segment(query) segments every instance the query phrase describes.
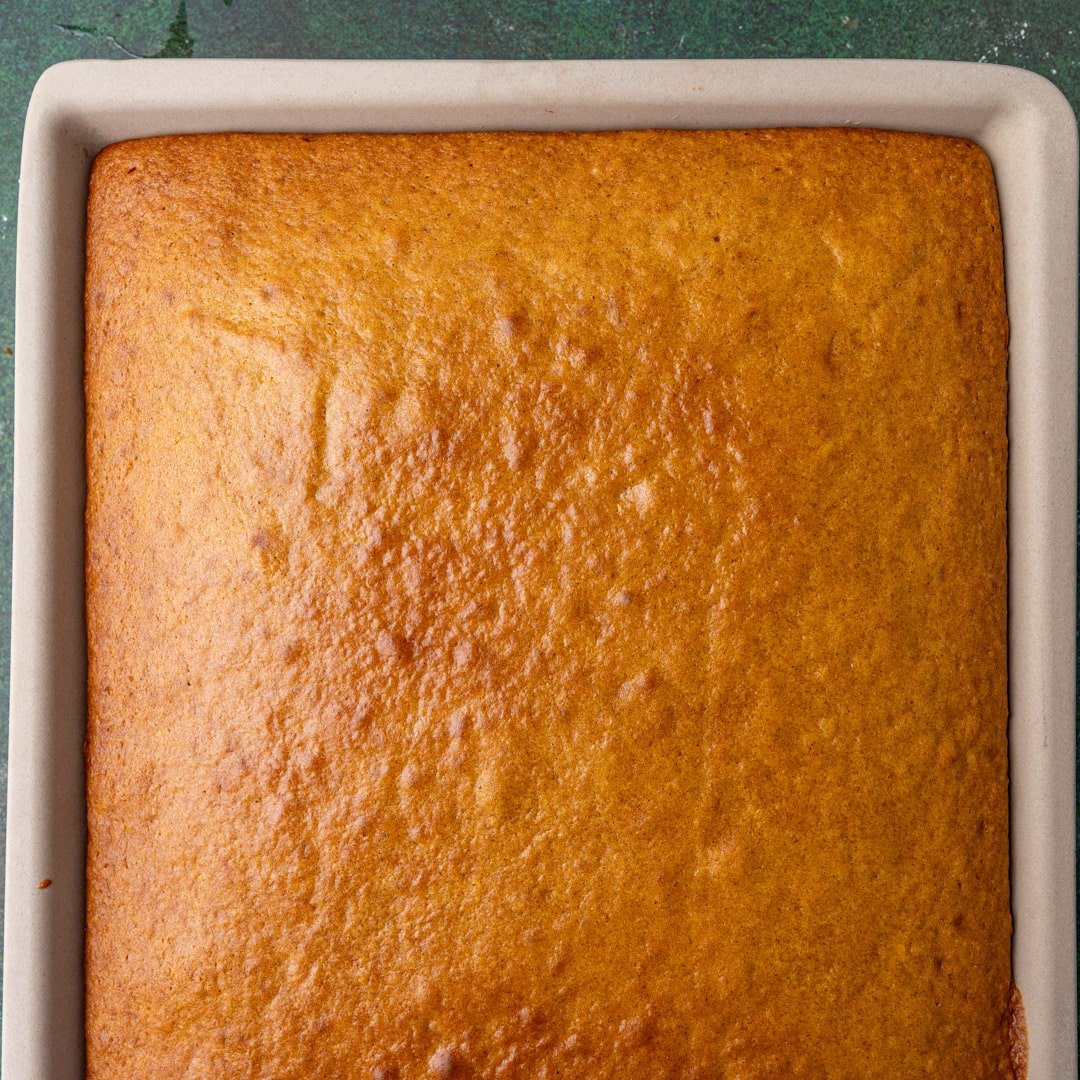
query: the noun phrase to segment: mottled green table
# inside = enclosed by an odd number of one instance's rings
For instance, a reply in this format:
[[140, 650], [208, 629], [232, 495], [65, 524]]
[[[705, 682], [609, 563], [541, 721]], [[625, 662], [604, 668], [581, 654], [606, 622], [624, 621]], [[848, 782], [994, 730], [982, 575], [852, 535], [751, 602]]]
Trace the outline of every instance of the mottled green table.
[[0, 730], [0, 859], [5, 818], [10, 590], [15, 239], [19, 154], [24, 113], [35, 80], [49, 64], [76, 58], [187, 57], [421, 58], [758, 57], [898, 57], [954, 59], [1023, 66], [1052, 78], [1080, 109], [1080, 13], [1075, 0], [991, 0], [961, 4], [919, 0], [852, 0], [843, 4], [819, 0], [553, 0], [423, 0], [309, 0], [153, 0], [135, 5], [109, 0], [0, 0], [0, 508]]

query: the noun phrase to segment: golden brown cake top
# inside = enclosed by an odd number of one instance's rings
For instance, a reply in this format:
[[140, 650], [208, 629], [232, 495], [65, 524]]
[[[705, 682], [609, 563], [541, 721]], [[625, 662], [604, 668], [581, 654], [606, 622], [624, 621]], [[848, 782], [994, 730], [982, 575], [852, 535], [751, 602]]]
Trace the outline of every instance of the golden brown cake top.
[[90, 1077], [618, 1078], [1009, 1077], [1011, 1002], [1005, 719], [1005, 322], [999, 225], [990, 163], [965, 140], [868, 131], [181, 137], [118, 144], [97, 159], [90, 192], [87, 284], [88, 622], [90, 658], [87, 1042]]

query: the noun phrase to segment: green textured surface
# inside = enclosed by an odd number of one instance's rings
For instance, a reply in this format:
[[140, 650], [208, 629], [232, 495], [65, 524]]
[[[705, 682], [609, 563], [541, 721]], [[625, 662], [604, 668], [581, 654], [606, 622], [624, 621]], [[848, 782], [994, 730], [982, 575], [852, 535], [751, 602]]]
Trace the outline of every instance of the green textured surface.
[[291, 2], [284, 0], [154, 0], [135, 5], [89, 0], [23, 3], [0, 0], [0, 703], [0, 858], [5, 817], [11, 536], [14, 265], [18, 169], [23, 117], [35, 79], [51, 64], [70, 59], [144, 57], [459, 58], [540, 59], [606, 57], [902, 57], [978, 61], [1022, 66], [1050, 77], [1080, 108], [1080, 11], [1075, 0], [994, 0], [976, 5], [913, 0], [833, 4], [819, 0], [755, 0], [650, 2], [646, 0], [557, 0], [553, 2], [446, 0], [423, 2]]

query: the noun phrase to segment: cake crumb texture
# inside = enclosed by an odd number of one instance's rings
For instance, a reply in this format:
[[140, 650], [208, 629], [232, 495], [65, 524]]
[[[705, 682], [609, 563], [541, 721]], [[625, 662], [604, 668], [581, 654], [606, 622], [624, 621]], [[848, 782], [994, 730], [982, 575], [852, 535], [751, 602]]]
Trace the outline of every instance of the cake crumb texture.
[[1005, 319], [1000, 228], [989, 160], [966, 140], [854, 129], [741, 132], [165, 137], [115, 145], [97, 157], [90, 187], [86, 293], [88, 729], [87, 1057], [89, 1078], [562, 1078], [684, 1080], [1007, 1078], [1023, 1072], [1022, 1017], [1010, 974], [1005, 655]]

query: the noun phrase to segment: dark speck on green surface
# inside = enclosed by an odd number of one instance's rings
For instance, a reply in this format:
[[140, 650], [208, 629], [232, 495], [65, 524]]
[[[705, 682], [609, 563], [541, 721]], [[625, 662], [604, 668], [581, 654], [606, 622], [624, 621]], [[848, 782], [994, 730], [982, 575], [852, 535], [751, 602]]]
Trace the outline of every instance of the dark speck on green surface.
[[153, 55], [156, 58], [185, 58], [194, 56], [195, 39], [189, 33], [186, 4], [186, 0], [181, 0], [174, 19], [170, 25], [168, 36], [162, 49]]

